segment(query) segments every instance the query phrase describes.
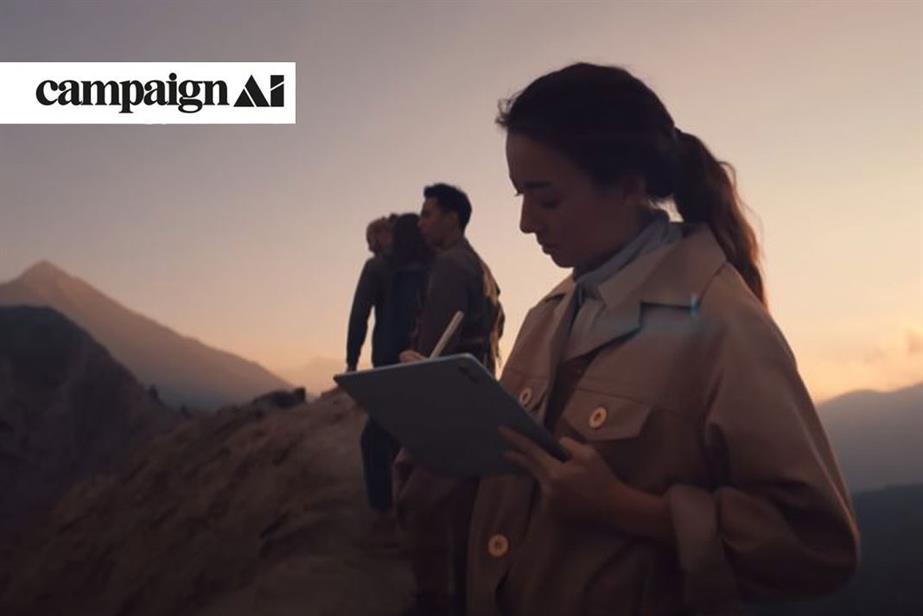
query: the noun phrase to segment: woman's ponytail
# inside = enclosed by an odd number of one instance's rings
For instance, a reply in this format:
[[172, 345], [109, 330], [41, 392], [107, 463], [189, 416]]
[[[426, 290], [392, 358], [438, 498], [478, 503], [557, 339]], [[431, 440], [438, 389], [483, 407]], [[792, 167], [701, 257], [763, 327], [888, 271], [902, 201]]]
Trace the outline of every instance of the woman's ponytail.
[[658, 204], [672, 196], [679, 213], [686, 222], [707, 224], [730, 262], [738, 271], [749, 288], [765, 306], [766, 301], [759, 261], [756, 235], [744, 216], [732, 165], [717, 160], [697, 137], [679, 131], [666, 108], [654, 92], [624, 68], [578, 63], [539, 77], [515, 97], [501, 102], [497, 123], [510, 132], [526, 135], [556, 149], [574, 162], [601, 186], [611, 185], [629, 172], [642, 172], [647, 182], [648, 197]]
[[736, 173], [731, 163], [719, 161], [714, 157], [702, 141], [695, 136], [676, 129], [679, 162], [677, 175], [675, 179], [673, 199], [684, 221], [707, 224], [730, 262], [737, 270], [756, 297], [766, 306], [767, 302], [760, 268], [756, 235], [744, 216], [743, 205], [736, 188]]

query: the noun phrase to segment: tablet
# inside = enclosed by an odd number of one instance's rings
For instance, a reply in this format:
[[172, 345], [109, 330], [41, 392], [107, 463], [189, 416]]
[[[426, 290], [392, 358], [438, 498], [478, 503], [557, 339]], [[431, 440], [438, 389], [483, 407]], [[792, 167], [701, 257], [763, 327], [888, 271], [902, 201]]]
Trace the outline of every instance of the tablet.
[[502, 424], [524, 434], [556, 458], [564, 460], [570, 457], [553, 436], [528, 413], [471, 354], [462, 354], [336, 375], [334, 379], [371, 417], [398, 440], [417, 463], [439, 474], [467, 477], [526, 472], [505, 459], [502, 454], [512, 447], [497, 431]]

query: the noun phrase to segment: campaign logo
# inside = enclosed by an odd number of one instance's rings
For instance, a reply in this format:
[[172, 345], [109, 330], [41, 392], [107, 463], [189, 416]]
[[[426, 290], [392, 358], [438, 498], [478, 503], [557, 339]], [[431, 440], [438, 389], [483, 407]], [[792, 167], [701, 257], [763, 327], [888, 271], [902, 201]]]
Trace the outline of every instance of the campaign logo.
[[[228, 106], [228, 85], [224, 80], [208, 81], [182, 80], [178, 82], [176, 73], [170, 73], [166, 81], [152, 80], [145, 83], [136, 80], [112, 81], [43, 80], [37, 87], [35, 94], [38, 102], [45, 106], [56, 105], [102, 105], [119, 107], [119, 113], [132, 113], [132, 107], [140, 105], [165, 105], [176, 106], [181, 113], [196, 113], [206, 106]], [[271, 75], [270, 80], [271, 103], [267, 100], [252, 74], [234, 104], [235, 107], [284, 107], [284, 75]]]
[[234, 105], [236, 107], [280, 107], [284, 106], [284, 75], [271, 75], [270, 80], [270, 100], [268, 103], [262, 91], [253, 76], [251, 75], [244, 88]]
[[[286, 86], [295, 83], [295, 63], [0, 63], [0, 78], [11, 77], [3, 82], [14, 84], [9, 91], [15, 95], [12, 101], [0, 101], [0, 123], [136, 123], [159, 124], [186, 123], [295, 123], [294, 95], [286, 97]], [[31, 82], [32, 101], [23, 100], [23, 84]]]

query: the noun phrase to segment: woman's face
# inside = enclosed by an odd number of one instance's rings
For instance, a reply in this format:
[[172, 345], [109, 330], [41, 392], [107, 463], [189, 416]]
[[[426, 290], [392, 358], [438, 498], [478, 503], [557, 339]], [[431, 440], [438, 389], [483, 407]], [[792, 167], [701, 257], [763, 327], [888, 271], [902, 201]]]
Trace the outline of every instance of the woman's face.
[[[520, 228], [523, 233], [534, 234], [543, 251], [559, 266], [581, 269], [589, 269], [600, 263], [619, 248], [639, 231], [641, 207], [636, 207], [644, 197], [644, 184], [635, 178], [633, 182], [623, 182], [612, 187], [601, 188], [588, 175], [568, 159], [554, 149], [523, 135], [507, 133], [506, 152], [511, 182], [522, 199]], [[623, 187], [633, 183], [636, 189], [627, 194]]]

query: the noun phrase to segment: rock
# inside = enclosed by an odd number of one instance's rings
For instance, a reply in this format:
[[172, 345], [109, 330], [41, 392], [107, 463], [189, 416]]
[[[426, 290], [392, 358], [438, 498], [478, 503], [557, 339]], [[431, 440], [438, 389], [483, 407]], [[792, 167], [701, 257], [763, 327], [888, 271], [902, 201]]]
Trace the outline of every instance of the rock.
[[12, 573], [4, 591], [0, 588], [0, 613], [21, 615], [126, 616], [181, 614], [192, 616], [279, 615], [382, 615], [396, 613], [408, 603], [412, 587], [409, 566], [399, 556], [368, 552], [362, 541], [373, 517], [366, 505], [358, 446], [364, 415], [345, 394], [333, 391], [314, 403], [297, 405], [284, 413], [267, 411], [263, 403], [222, 410], [213, 415], [195, 417], [141, 448], [117, 474], [78, 485], [58, 504], [47, 524], [25, 540], [11, 557]]
[[302, 387], [291, 390], [278, 390], [267, 393], [257, 397], [252, 400], [252, 404], [266, 403], [280, 409], [287, 409], [306, 402], [306, 390]]

